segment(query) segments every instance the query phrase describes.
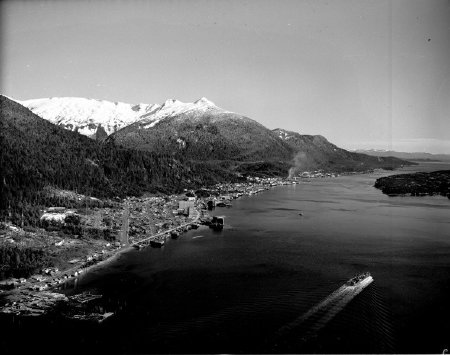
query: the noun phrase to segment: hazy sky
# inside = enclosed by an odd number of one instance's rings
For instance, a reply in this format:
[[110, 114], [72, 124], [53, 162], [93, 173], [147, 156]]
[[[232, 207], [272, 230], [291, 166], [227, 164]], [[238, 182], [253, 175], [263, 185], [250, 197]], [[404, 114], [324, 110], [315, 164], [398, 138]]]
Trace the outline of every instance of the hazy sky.
[[334, 143], [345, 148], [373, 148], [450, 153], [450, 2], [446, 0], [397, 0], [259, 1], [168, 0], [164, 1], [15, 1], [1, 1], [0, 89], [2, 93], [17, 99], [26, 99], [59, 96], [75, 96], [133, 103], [160, 103], [171, 97], [188, 103], [204, 96], [227, 110], [238, 112], [256, 120], [271, 129], [279, 127], [307, 134], [321, 134]]

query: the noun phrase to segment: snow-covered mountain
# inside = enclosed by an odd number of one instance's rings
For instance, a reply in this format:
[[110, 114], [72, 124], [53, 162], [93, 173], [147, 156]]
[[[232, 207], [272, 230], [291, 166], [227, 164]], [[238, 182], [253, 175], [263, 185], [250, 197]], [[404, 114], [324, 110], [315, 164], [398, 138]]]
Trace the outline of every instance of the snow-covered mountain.
[[[2, 137], [8, 132], [12, 143], [19, 129], [28, 135], [19, 135], [28, 143], [15, 145], [16, 149], [9, 157], [26, 156], [24, 162], [35, 161], [35, 156], [28, 155], [35, 151], [46, 157], [49, 147], [62, 157], [72, 141], [82, 142], [85, 138], [58, 128], [52, 124], [96, 138], [105, 138], [105, 142], [96, 142], [88, 140], [84, 143], [94, 152], [115, 147], [105, 143], [116, 143], [126, 149], [132, 149], [131, 155], [152, 157], [155, 162], [171, 169], [176, 164], [188, 163], [188, 170], [198, 177], [202, 185], [209, 181], [218, 181], [232, 174], [271, 176], [283, 175], [293, 168], [299, 171], [322, 169], [326, 171], [364, 171], [375, 168], [392, 168], [409, 163], [395, 158], [372, 157], [343, 150], [318, 135], [304, 135], [282, 129], [270, 130], [251, 118], [221, 109], [204, 97], [192, 103], [184, 103], [177, 100], [168, 100], [161, 105], [140, 104], [136, 105], [78, 98], [52, 98], [22, 101], [12, 100], [0, 95], [2, 115]], [[176, 179], [181, 188], [184, 176], [159, 169], [153, 169], [151, 174], [163, 180], [169, 176]], [[92, 167], [93, 159], [82, 160], [82, 166]], [[40, 137], [45, 137], [42, 142], [43, 151], [35, 144]], [[122, 174], [116, 170], [107, 168], [106, 174]], [[140, 170], [133, 168], [133, 180], [138, 176]], [[11, 151], [12, 145], [5, 145], [2, 150]], [[53, 166], [49, 160], [44, 165]], [[78, 159], [75, 154], [72, 159]], [[58, 137], [62, 137], [59, 144]]]
[[229, 113], [229, 112], [218, 107], [206, 98], [202, 96], [202, 98], [192, 103], [186, 103], [173, 99], [166, 100], [165, 103], [158, 107], [157, 109], [142, 115], [139, 121], [139, 127], [145, 129], [153, 127], [163, 119], [188, 114], [200, 115], [209, 112], [214, 112]]
[[28, 108], [34, 113], [54, 124], [60, 125], [67, 129], [72, 130], [84, 135], [94, 138], [101, 132], [103, 136], [111, 134], [123, 127], [139, 120], [141, 116], [158, 108], [157, 105], [140, 104], [135, 105], [119, 102], [72, 97], [56, 97], [54, 98], [47, 98], [18, 101], [19, 103]]
[[256, 161], [266, 159], [287, 161], [292, 157], [292, 152], [289, 146], [278, 138], [273, 132], [254, 120], [239, 114], [224, 110], [205, 98], [201, 98], [193, 103], [186, 104], [176, 100], [167, 100], [159, 109], [147, 114], [143, 115], [141, 120], [127, 126], [111, 135], [108, 139], [125, 147], [154, 152], [160, 154], [178, 156], [189, 159], [201, 161], [216, 160], [247, 160], [252, 159]]
[[112, 102], [104, 100], [100, 100], [72, 97], [57, 97], [53, 98], [46, 98], [21, 101], [15, 100], [39, 116], [55, 124], [60, 125], [67, 129], [72, 130], [92, 138], [100, 137], [102, 138], [138, 121], [142, 121], [141, 128], [148, 128], [152, 127], [163, 119], [169, 117], [191, 112], [196, 112], [203, 113], [209, 110], [215, 111], [220, 109], [207, 99], [202, 98], [192, 103], [184, 103], [180, 101], [172, 99], [168, 100], [162, 105], [156, 104], [131, 104], [120, 102]]

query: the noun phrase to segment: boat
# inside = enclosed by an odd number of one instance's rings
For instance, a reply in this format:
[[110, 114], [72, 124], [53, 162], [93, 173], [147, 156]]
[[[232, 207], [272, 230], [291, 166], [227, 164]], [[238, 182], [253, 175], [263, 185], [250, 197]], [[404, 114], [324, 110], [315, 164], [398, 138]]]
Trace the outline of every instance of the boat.
[[220, 202], [219, 202], [215, 205], [218, 207], [228, 207], [228, 208], [232, 206], [232, 204], [228, 202], [222, 201]]
[[69, 296], [69, 299], [77, 302], [83, 304], [91, 301], [97, 299], [102, 298], [102, 295], [100, 294], [94, 294], [88, 291], [82, 293], [71, 296]]
[[115, 314], [113, 312], [99, 313], [94, 312], [92, 313], [87, 313], [75, 314], [68, 317], [72, 319], [80, 321], [86, 321], [98, 323], [101, 323], [106, 319], [110, 317]]
[[224, 226], [224, 216], [214, 216], [209, 226], [214, 230], [222, 230]]
[[354, 287], [362, 285], [366, 285], [372, 282], [373, 280], [372, 276], [371, 276], [370, 272], [364, 272], [352, 278], [345, 283], [345, 286], [349, 286]]
[[132, 246], [136, 249], [138, 250], [142, 248], [143, 247], [139, 244], [133, 244]]
[[154, 247], [162, 247], [164, 245], [165, 241], [163, 240], [151, 240], [150, 243], [151, 246]]
[[97, 321], [100, 323], [104, 321], [106, 319], [114, 315], [114, 312], [105, 312], [107, 313], [102, 314], [100, 319]]

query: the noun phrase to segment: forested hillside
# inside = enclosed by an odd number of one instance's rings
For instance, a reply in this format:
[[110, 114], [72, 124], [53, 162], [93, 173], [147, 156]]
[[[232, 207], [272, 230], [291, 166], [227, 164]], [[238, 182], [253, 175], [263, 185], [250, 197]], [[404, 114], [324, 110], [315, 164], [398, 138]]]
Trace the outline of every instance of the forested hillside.
[[291, 148], [268, 129], [256, 121], [234, 113], [225, 112], [219, 109], [212, 109], [205, 112], [195, 111], [165, 118], [155, 125], [148, 128], [145, 120], [129, 125], [110, 136], [109, 140], [131, 148], [168, 154], [191, 160], [200, 160], [270, 161], [279, 160], [288, 161], [294, 156]]
[[392, 157], [375, 157], [353, 152], [350, 152], [331, 143], [324, 137], [320, 135], [302, 135], [298, 133], [274, 128], [273, 132], [289, 145], [295, 153], [294, 156], [293, 169], [299, 172], [304, 171], [320, 169], [327, 171], [339, 172], [364, 171], [377, 168], [388, 169], [393, 169], [405, 165], [415, 165], [413, 163]]

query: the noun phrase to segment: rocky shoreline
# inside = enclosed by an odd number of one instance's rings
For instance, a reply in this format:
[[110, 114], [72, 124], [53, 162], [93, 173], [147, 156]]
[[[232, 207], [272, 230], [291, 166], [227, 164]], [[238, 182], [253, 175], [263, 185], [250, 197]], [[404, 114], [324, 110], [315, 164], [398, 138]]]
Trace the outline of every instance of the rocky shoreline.
[[420, 172], [409, 174], [401, 174], [378, 178], [373, 186], [379, 189], [385, 194], [390, 196], [407, 195], [413, 196], [440, 195], [450, 199], [450, 170], [444, 170], [427, 173]]

